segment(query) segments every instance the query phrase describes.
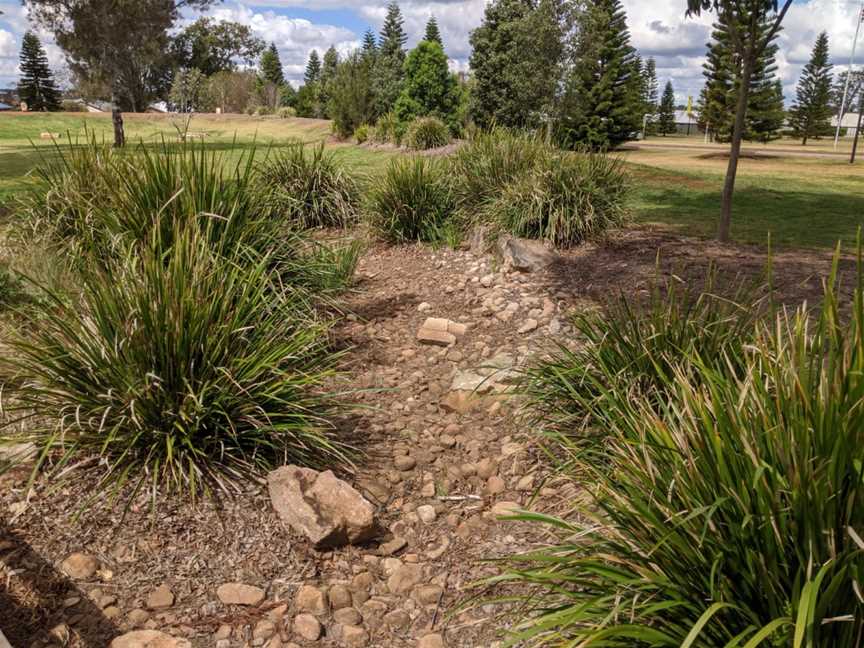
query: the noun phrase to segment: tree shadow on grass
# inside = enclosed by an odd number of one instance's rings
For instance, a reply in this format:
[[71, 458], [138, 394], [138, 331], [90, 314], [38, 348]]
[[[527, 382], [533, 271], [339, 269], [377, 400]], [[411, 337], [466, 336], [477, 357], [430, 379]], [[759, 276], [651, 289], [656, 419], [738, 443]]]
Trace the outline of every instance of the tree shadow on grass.
[[65, 623], [71, 633], [70, 644], [90, 648], [105, 648], [118, 633], [118, 629], [92, 600], [71, 581], [35, 551], [5, 519], [0, 519], [0, 562], [5, 568], [4, 578], [0, 582], [0, 628], [13, 648], [28, 648], [42, 643], [65, 644], [62, 638], [63, 630], [59, 628], [57, 637], [51, 637], [51, 630]]

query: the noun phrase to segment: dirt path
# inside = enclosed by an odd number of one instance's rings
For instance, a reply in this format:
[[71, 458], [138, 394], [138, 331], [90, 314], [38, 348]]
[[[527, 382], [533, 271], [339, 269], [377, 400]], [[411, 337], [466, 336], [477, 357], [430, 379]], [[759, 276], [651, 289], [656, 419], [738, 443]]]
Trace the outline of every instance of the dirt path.
[[[507, 393], [513, 370], [566, 329], [565, 313], [622, 291], [644, 295], [656, 272], [697, 285], [712, 260], [728, 273], [759, 274], [765, 261], [759, 249], [731, 247], [639, 230], [602, 245], [587, 245], [563, 256], [555, 266], [538, 274], [500, 273], [490, 257], [417, 246], [372, 249], [360, 262], [357, 290], [348, 297], [349, 316], [336, 332], [338, 342], [347, 348], [348, 383], [359, 406], [349, 429], [368, 453], [356, 475], [345, 476], [374, 503], [387, 534], [381, 544], [319, 553], [279, 522], [264, 490], [257, 485], [219, 510], [210, 504], [167, 506], [152, 526], [145, 506], [124, 510], [103, 503], [72, 521], [78, 502], [92, 489], [90, 477], [64, 484], [60, 490], [24, 492], [22, 476], [7, 476], [0, 486], [0, 623], [13, 646], [107, 646], [110, 637], [135, 628], [160, 630], [201, 647], [281, 646], [472, 647], [495, 646], [506, 623], [492, 604], [461, 611], [456, 606], [476, 590], [470, 584], [496, 571], [486, 560], [528, 549], [543, 541], [540, 528], [498, 520], [496, 514], [515, 504], [537, 510], [556, 510], [572, 493], [572, 486], [554, 482], [530, 441], [533, 434], [514, 419], [515, 402]], [[778, 287], [790, 302], [814, 298], [829, 264], [826, 254], [789, 252], [774, 259]], [[428, 316], [469, 325], [453, 346], [420, 344], [415, 335]], [[226, 605], [216, 591], [228, 583], [248, 585], [251, 605]], [[64, 564], [75, 551], [87, 556]]]

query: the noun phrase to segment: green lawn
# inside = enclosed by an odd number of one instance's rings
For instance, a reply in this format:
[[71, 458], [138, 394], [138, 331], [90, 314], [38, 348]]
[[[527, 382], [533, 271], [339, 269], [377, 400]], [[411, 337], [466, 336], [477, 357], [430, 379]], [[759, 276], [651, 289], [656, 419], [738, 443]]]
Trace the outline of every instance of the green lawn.
[[[853, 167], [840, 158], [821, 159], [777, 157], [757, 160], [743, 159], [739, 172], [733, 220], [733, 237], [738, 241], [765, 245], [769, 232], [778, 246], [831, 247], [838, 241], [853, 242], [859, 227], [864, 226], [864, 161]], [[678, 150], [643, 150], [621, 153], [633, 172], [636, 186], [633, 207], [636, 222], [665, 226], [687, 235], [714, 236], [719, 208], [719, 198], [726, 162], [716, 154], [682, 148]], [[258, 158], [297, 139], [308, 143], [327, 142], [328, 147], [361, 177], [374, 177], [399, 152], [368, 148], [332, 141], [329, 121], [261, 117], [201, 115], [194, 118], [189, 129], [210, 149], [226, 151], [230, 160], [252, 152]], [[27, 185], [29, 173], [43, 156], [56, 155], [57, 145], [50, 140], [39, 139], [42, 132], [61, 133], [60, 146], [89, 135], [109, 142], [112, 134], [109, 114], [28, 114], [0, 113], [0, 204]], [[126, 115], [127, 137], [130, 142], [178, 141], [175, 125], [181, 125], [183, 120], [167, 115]]]

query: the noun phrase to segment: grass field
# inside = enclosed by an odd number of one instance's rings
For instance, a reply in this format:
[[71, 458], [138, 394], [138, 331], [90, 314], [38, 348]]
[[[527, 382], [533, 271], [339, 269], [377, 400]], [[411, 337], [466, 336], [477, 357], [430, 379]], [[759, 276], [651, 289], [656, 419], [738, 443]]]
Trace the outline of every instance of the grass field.
[[[841, 157], [794, 157], [795, 152], [831, 152], [831, 143], [823, 140], [805, 148], [790, 139], [766, 145], [746, 145], [748, 149], [759, 150], [767, 157], [741, 160], [732, 229], [736, 241], [765, 245], [770, 232], [775, 245], [786, 247], [830, 247], [838, 241], [853, 242], [858, 228], [864, 225], [864, 158], [854, 167]], [[726, 165], [721, 144], [706, 152], [699, 137], [672, 137], [649, 139], [648, 144], [675, 144], [675, 149], [646, 148], [620, 153], [630, 166], [636, 182], [633, 209], [637, 222], [664, 226], [686, 235], [712, 236], [715, 231], [721, 188]], [[338, 143], [331, 139], [329, 121], [229, 115], [204, 115], [193, 118], [189, 131], [208, 146], [234, 157], [253, 152], [259, 157], [296, 139], [309, 143], [324, 142], [354, 171], [369, 178], [380, 172], [397, 152]], [[27, 186], [28, 173], [42, 157], [56, 154], [55, 142], [39, 139], [42, 132], [62, 133], [61, 143], [90, 136], [111, 141], [110, 115], [100, 114], [36, 114], [0, 113], [0, 203]], [[126, 115], [127, 137], [130, 142], [178, 141], [176, 126], [182, 126], [182, 120], [171, 115]], [[770, 151], [783, 151], [787, 154], [772, 156]]]

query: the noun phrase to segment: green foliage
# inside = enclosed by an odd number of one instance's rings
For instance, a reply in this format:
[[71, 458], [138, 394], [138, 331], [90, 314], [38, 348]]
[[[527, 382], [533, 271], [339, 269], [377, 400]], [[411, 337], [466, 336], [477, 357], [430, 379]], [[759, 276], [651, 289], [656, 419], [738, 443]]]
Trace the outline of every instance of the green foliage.
[[[714, 140], [720, 142], [731, 142], [733, 125], [742, 73], [741, 57], [735, 53], [728, 27], [721, 13], [714, 26], [703, 72], [706, 82], [705, 89], [700, 97], [699, 122], [702, 127], [707, 127]], [[777, 70], [775, 59], [778, 47], [773, 39], [755, 62], [750, 82], [744, 140], [769, 141], [777, 137], [784, 118], [782, 88], [778, 97], [777, 88]], [[757, 24], [757, 37], [766, 38], [771, 24], [766, 18]]]
[[818, 37], [808, 63], [804, 68], [796, 92], [796, 102], [790, 111], [790, 121], [798, 137], [802, 137], [802, 144], [805, 145], [810, 137], [817, 137], [830, 131], [832, 112], [830, 106], [832, 77], [829, 50], [828, 35], [823, 31]]
[[404, 75], [403, 68], [405, 60], [405, 53], [404, 48], [407, 38], [404, 28], [404, 20], [398, 3], [394, 1], [388, 4], [386, 17], [379, 37], [378, 46], [373, 73], [373, 86], [375, 90], [375, 115], [382, 115], [392, 111], [401, 92]]
[[521, 133], [514, 133], [502, 128], [496, 128], [491, 131], [478, 133], [466, 144], [458, 149], [451, 158], [451, 172], [456, 200], [461, 212], [470, 213], [478, 211], [491, 202], [496, 200], [505, 188], [533, 172], [540, 162], [552, 154], [552, 149], [537, 138]]
[[265, 42], [254, 36], [250, 27], [246, 24], [203, 17], [198, 19], [175, 36], [171, 42], [171, 56], [177, 66], [183, 69], [198, 69], [206, 78], [219, 73], [235, 71], [238, 59], [249, 66], [265, 51]]
[[68, 303], [57, 297], [27, 321], [27, 337], [13, 340], [14, 355], [3, 361], [18, 376], [15, 411], [29, 420], [25, 438], [39, 447], [41, 467], [58, 476], [69, 463], [96, 456], [105, 463], [102, 486], [120, 488], [130, 482], [136, 491], [194, 496], [239, 491], [250, 476], [259, 476], [284, 461], [322, 467], [345, 459], [345, 448], [335, 438], [328, 420], [337, 409], [337, 401], [325, 391], [325, 382], [334, 375], [334, 357], [327, 349], [326, 326], [317, 320], [302, 296], [279, 288], [272, 258], [242, 245], [211, 245], [215, 233], [195, 221], [176, 225], [169, 244], [157, 235], [113, 264], [87, 264], [81, 273], [81, 303]]
[[425, 29], [423, 40], [429, 42], [434, 42], [440, 44], [443, 50], [443, 41], [437, 21], [434, 15], [432, 15], [427, 22]]
[[355, 52], [338, 66], [333, 77], [327, 84], [329, 96], [329, 113], [333, 121], [336, 134], [343, 138], [349, 138], [358, 127], [373, 120], [375, 112], [373, 87], [372, 86], [372, 69], [368, 61]]
[[547, 240], [560, 247], [576, 245], [609, 229], [623, 224], [628, 214], [626, 207], [629, 185], [621, 160], [603, 154], [585, 153], [543, 156], [528, 174], [521, 175], [502, 187], [497, 198], [490, 201], [481, 211], [481, 219], [496, 224], [505, 231], [520, 237]]
[[384, 238], [392, 242], [421, 241], [435, 241], [440, 240], [452, 214], [454, 205], [445, 165], [439, 161], [431, 158], [416, 157], [412, 158], [399, 158], [392, 160], [383, 178], [371, 187], [368, 194], [368, 217], [370, 225]]
[[183, 70], [178, 70], [175, 74], [168, 98], [170, 102], [178, 112], [184, 113], [202, 110], [208, 101], [207, 94], [207, 78], [196, 68]]
[[470, 33], [471, 50], [470, 65], [474, 87], [472, 95], [471, 117], [478, 125], [485, 128], [495, 125], [516, 128], [535, 127], [542, 121], [544, 113], [551, 111], [560, 77], [559, 66], [563, 63], [565, 51], [564, 36], [567, 29], [566, 19], [562, 20], [560, 3], [544, 0], [535, 4], [519, 0], [498, 0], [487, 4], [482, 25]]
[[394, 113], [386, 113], [379, 118], [374, 129], [374, 136], [373, 141], [377, 143], [390, 143], [396, 145], [400, 145], [405, 132], [405, 128], [404, 124], [400, 122]]
[[656, 72], [656, 61], [652, 56], [646, 60], [644, 68], [643, 105], [642, 111], [644, 115], [648, 115], [649, 118], [646, 124], [647, 134], [654, 134], [657, 130], [653, 122], [653, 118], [657, 113], [659, 105], [659, 93], [658, 82]]
[[305, 71], [304, 79], [304, 83], [308, 85], [319, 82], [321, 78], [321, 62], [317, 50], [313, 49], [310, 54]]
[[308, 152], [301, 142], [280, 152], [272, 159], [258, 167], [258, 183], [262, 193], [268, 197], [268, 205], [273, 214], [300, 228], [321, 227], [343, 227], [354, 221], [357, 215], [358, 189], [354, 180], [336, 159], [333, 153], [325, 152], [323, 143]]
[[56, 86], [48, 61], [47, 55], [39, 39], [33, 31], [27, 31], [22, 40], [22, 47], [20, 57], [20, 79], [18, 85], [18, 92], [21, 100], [27, 104], [28, 110], [36, 112], [45, 111], [58, 111], [61, 107], [60, 103], [61, 95]]
[[439, 119], [432, 117], [424, 117], [415, 120], [409, 125], [406, 131], [404, 140], [407, 147], [416, 150], [424, 150], [442, 147], [450, 143], [450, 131], [446, 124]]
[[283, 119], [288, 119], [293, 118], [297, 116], [297, 112], [294, 108], [286, 106], [278, 108], [276, 112], [277, 116]]
[[668, 81], [664, 90], [659, 108], [658, 116], [657, 131], [664, 136], [677, 133], [677, 128], [675, 114], [675, 96], [672, 82]]
[[588, 146], [595, 149], [607, 149], [633, 138], [642, 126], [641, 81], [639, 75], [638, 60], [630, 41], [625, 12], [619, 0], [591, 0], [583, 17], [576, 43], [572, 68], [565, 79], [560, 122], [558, 128], [558, 139], [565, 148]]
[[278, 51], [274, 43], [271, 43], [261, 56], [260, 65], [261, 76], [264, 80], [277, 86], [281, 86], [285, 84], [284, 72]]
[[357, 144], [363, 144], [367, 142], [370, 138], [370, 134], [374, 135], [374, 133], [370, 133], [371, 127], [367, 124], [362, 124], [356, 128], [353, 135], [354, 139]]
[[405, 78], [402, 90], [396, 103], [394, 112], [400, 120], [407, 123], [418, 117], [434, 116], [448, 123], [454, 121], [458, 100], [456, 79], [449, 71], [447, 58], [440, 44], [436, 42], [422, 41], [409, 54], [405, 62], [404, 69]]
[[[696, 311], [671, 307], [658, 323], [637, 327], [617, 317], [601, 317], [587, 331], [593, 336], [572, 366], [572, 380], [537, 390], [541, 406], [553, 411], [551, 422], [570, 461], [566, 471], [580, 484], [591, 484], [575, 507], [572, 522], [531, 515], [527, 519], [549, 523], [561, 539], [557, 544], [514, 559], [513, 570], [496, 579], [533, 585], [527, 603], [532, 611], [511, 637], [513, 645], [558, 646], [592, 643], [613, 646], [830, 646], [840, 648], [857, 646], [864, 631], [864, 604], [857, 594], [864, 571], [864, 482], [861, 478], [864, 383], [864, 293], [860, 276], [849, 314], [838, 302], [836, 268], [827, 283], [821, 312], [779, 312], [749, 328], [749, 303], [696, 307]], [[580, 397], [587, 428], [601, 438], [588, 455], [568, 441], [582, 434], [578, 418], [569, 425], [555, 410], [571, 386]], [[598, 389], [587, 391], [581, 384], [584, 375]], [[685, 335], [665, 334], [665, 327], [686, 331]], [[658, 396], [643, 399], [642, 384]]]

